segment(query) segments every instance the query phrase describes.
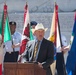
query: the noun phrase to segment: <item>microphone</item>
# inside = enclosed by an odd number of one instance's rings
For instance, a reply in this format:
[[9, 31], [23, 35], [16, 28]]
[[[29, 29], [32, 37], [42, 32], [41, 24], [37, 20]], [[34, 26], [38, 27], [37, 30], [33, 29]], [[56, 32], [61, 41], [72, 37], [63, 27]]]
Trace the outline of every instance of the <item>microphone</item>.
[[[26, 50], [20, 55], [19, 54], [18, 61], [19, 62], [20, 62], [22, 58], [25, 54]], [[32, 43], [28, 48], [27, 46], [27, 50], [29, 50], [32, 45]]]
[[31, 48], [32, 44], [26, 49], [29, 50]]

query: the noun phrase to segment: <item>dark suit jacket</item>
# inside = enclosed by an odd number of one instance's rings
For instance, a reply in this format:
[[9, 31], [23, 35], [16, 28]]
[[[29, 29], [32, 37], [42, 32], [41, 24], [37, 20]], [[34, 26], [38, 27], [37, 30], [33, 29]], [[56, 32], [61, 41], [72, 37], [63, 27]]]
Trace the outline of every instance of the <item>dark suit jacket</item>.
[[[47, 70], [47, 75], [51, 75], [50, 64], [52, 64], [54, 60], [54, 47], [53, 43], [49, 41], [44, 38], [43, 38], [40, 48], [38, 56], [37, 61], [38, 62], [42, 63], [43, 68]], [[27, 43], [25, 52], [22, 54], [24, 62], [28, 61], [31, 62], [33, 57], [34, 49], [35, 44], [35, 40], [31, 40], [33, 41], [30, 41]]]

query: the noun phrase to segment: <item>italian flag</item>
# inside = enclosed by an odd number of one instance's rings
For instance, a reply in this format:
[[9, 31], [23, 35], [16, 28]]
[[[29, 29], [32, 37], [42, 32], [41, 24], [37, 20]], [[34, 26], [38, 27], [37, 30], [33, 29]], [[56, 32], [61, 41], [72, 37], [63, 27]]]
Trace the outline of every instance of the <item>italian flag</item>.
[[0, 22], [0, 34], [2, 37], [2, 43], [0, 47], [0, 75], [2, 75], [2, 69], [3, 57], [4, 53], [3, 55], [3, 43], [8, 41], [11, 40], [11, 35], [10, 30], [8, 17], [7, 10], [7, 5], [5, 3], [3, 11], [2, 20]]

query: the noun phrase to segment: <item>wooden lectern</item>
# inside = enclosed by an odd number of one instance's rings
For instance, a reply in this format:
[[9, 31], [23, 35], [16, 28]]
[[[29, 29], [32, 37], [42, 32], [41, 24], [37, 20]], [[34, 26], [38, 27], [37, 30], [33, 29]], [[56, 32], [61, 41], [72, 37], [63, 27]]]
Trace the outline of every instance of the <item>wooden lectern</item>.
[[46, 75], [46, 71], [38, 66], [37, 64], [33, 63], [4, 63], [4, 75]]

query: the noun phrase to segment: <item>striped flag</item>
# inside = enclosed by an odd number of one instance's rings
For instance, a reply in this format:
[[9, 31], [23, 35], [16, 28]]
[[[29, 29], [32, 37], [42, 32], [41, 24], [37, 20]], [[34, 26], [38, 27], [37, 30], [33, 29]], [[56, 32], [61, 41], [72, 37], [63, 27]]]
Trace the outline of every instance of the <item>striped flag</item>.
[[[55, 2], [55, 6], [52, 20], [51, 28], [50, 33], [49, 40], [53, 42], [56, 48], [54, 49], [57, 50], [58, 49], [62, 47], [61, 33], [60, 28], [59, 22], [58, 11], [58, 6]], [[51, 70], [53, 67], [52, 74], [55, 75], [55, 72], [56, 62], [52, 63], [55, 65], [51, 65]], [[56, 50], [55, 52], [54, 57], [56, 61]], [[64, 58], [62, 54], [62, 59], [64, 60]], [[64, 65], [64, 70], [65, 68], [65, 64], [62, 65]], [[61, 61], [63, 62], [64, 63], [64, 61]], [[65, 72], [66, 72], [66, 71], [65, 70]]]
[[56, 6], [55, 6], [53, 15], [51, 27], [50, 31], [50, 35], [48, 39], [54, 43], [56, 47], [56, 37], [57, 33], [56, 32], [57, 28], [55, 27], [57, 27], [56, 16]]
[[2, 42], [6, 42], [10, 40], [11, 40], [11, 34], [9, 24], [8, 14], [7, 9], [7, 5], [5, 3], [4, 8], [2, 18], [2, 19], [0, 23], [0, 33], [2, 36]]
[[51, 27], [50, 31], [50, 35], [48, 39], [53, 42], [57, 49], [59, 46], [62, 46], [61, 35], [59, 22], [58, 13], [58, 6], [55, 2], [55, 6], [53, 15]]
[[[58, 18], [57, 20], [58, 16], [57, 18], [58, 14], [58, 6], [55, 2], [54, 13], [53, 14], [51, 27], [50, 31], [50, 35], [48, 39], [54, 43], [55, 47], [57, 46], [56, 43], [57, 45], [57, 41], [58, 29]], [[55, 48], [54, 54], [54, 58], [55, 60], [53, 64], [51, 65], [50, 66], [50, 67], [52, 71], [52, 75], [55, 75], [56, 62], [56, 50]], [[60, 41], [60, 40], [59, 39], [59, 41]]]

